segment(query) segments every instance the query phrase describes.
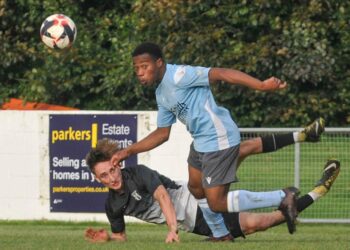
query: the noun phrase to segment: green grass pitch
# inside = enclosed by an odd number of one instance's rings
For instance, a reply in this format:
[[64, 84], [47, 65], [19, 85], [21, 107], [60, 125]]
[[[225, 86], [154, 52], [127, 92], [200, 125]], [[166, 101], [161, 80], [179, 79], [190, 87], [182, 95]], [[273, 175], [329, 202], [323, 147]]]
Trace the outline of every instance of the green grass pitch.
[[96, 228], [104, 228], [109, 230], [109, 226], [105, 223], [87, 222], [82, 223], [47, 221], [0, 221], [0, 248], [3, 249], [126, 249], [130, 250], [140, 249], [144, 250], [151, 249], [199, 249], [203, 250], [208, 249], [303, 249], [349, 249], [350, 243], [350, 229], [349, 225], [343, 224], [299, 224], [296, 233], [292, 235], [288, 234], [285, 223], [269, 230], [250, 235], [245, 239], [241, 238], [237, 238], [234, 243], [213, 243], [203, 242], [204, 237], [184, 232], [180, 233], [181, 242], [173, 244], [164, 244], [167, 228], [163, 225], [142, 224], [132, 223], [127, 224], [127, 229], [128, 241], [123, 243], [113, 242], [92, 244], [84, 240], [83, 234], [85, 229], [89, 226]]

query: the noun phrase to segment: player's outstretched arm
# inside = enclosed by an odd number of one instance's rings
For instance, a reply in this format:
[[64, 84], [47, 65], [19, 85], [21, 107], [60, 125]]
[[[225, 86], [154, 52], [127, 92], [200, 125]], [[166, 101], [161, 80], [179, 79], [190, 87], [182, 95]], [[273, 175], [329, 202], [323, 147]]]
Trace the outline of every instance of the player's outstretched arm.
[[160, 145], [169, 139], [170, 132], [171, 130], [171, 125], [170, 127], [158, 128], [151, 133], [146, 137], [140, 141], [135, 143], [124, 149], [117, 152], [113, 155], [111, 159], [111, 164], [112, 162], [113, 166], [117, 166], [121, 161], [127, 158], [132, 155], [148, 151]]
[[209, 72], [209, 79], [210, 83], [219, 82], [217, 81], [222, 81], [226, 82], [230, 84], [236, 84], [248, 87], [252, 89], [263, 91], [273, 91], [286, 88], [287, 87], [287, 83], [275, 77], [272, 77], [263, 81], [259, 80], [247, 74], [237, 70], [224, 68], [211, 68]]
[[163, 185], [160, 185], [155, 191], [153, 195], [156, 200], [158, 201], [162, 211], [166, 219], [166, 220], [168, 227], [168, 233], [165, 241], [166, 243], [179, 242], [180, 240], [178, 234], [177, 223], [176, 212], [170, 197], [167, 191]]

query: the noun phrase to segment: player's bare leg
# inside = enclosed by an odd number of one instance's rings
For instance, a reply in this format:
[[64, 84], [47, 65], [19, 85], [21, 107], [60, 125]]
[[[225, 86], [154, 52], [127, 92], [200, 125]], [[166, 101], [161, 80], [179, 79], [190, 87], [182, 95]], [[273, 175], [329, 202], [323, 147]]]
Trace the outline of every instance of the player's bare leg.
[[198, 169], [194, 167], [189, 165], [188, 167], [189, 179], [188, 184], [188, 188], [192, 195], [197, 199], [201, 199], [205, 198], [205, 195], [204, 190], [202, 186], [202, 172]]
[[230, 184], [227, 184], [223, 185], [207, 188], [204, 189], [206, 198], [211, 209], [216, 212], [228, 212], [228, 207], [227, 196], [230, 186]]
[[233, 238], [225, 225], [224, 220], [221, 213], [216, 213], [211, 210], [205, 196], [204, 190], [202, 186], [202, 172], [198, 169], [190, 165], [188, 167], [189, 174], [189, 178], [188, 187], [193, 196], [197, 199], [198, 205], [201, 210], [206, 221], [212, 233], [212, 237], [207, 238], [211, 241], [222, 241], [233, 240]]
[[262, 213], [240, 212], [239, 215], [239, 219], [241, 227], [242, 232], [246, 235], [261, 231], [264, 231], [276, 225], [278, 225], [285, 221], [285, 217], [283, 215], [281, 211], [277, 210], [272, 212], [266, 213]]

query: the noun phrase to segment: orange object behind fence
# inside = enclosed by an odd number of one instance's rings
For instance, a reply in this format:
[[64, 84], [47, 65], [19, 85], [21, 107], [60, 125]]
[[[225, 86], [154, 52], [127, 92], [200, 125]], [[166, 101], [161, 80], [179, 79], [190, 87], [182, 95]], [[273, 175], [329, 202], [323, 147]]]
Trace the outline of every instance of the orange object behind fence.
[[32, 102], [24, 101], [19, 99], [13, 98], [12, 98], [7, 102], [2, 104], [0, 107], [1, 110], [80, 110], [75, 108], [57, 105], [53, 105], [44, 103]]

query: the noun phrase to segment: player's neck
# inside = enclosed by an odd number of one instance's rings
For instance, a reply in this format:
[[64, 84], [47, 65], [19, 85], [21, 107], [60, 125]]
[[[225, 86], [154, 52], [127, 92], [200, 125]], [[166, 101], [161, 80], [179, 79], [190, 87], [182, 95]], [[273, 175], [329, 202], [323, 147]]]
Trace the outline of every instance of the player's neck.
[[166, 63], [164, 62], [163, 66], [160, 68], [156, 83], [157, 83], [158, 86], [162, 81], [164, 77], [166, 70]]

